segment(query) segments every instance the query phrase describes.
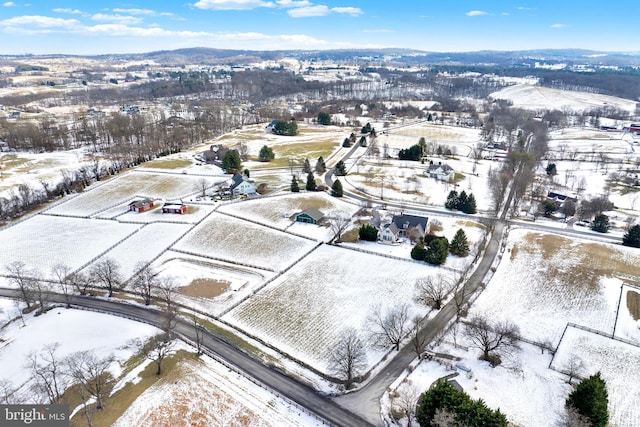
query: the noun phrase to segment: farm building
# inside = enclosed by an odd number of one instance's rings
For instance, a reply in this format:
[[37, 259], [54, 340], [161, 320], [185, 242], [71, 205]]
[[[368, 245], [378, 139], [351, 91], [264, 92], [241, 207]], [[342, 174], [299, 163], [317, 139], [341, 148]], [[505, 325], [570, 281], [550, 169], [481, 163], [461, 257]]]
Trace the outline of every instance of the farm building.
[[300, 222], [313, 224], [317, 224], [324, 216], [324, 215], [319, 209], [315, 208], [309, 208], [302, 211], [295, 215], [295, 221]]
[[414, 215], [407, 215], [402, 213], [399, 215], [394, 215], [391, 223], [397, 227], [399, 236], [409, 237], [413, 240], [424, 237], [427, 227], [428, 218]]
[[163, 205], [162, 209], [162, 213], [183, 214], [185, 214], [187, 210], [187, 206], [183, 203], [168, 202]]
[[140, 213], [151, 209], [155, 206], [153, 200], [146, 198], [143, 199], [135, 200], [130, 203], [129, 206], [129, 210], [132, 211]]

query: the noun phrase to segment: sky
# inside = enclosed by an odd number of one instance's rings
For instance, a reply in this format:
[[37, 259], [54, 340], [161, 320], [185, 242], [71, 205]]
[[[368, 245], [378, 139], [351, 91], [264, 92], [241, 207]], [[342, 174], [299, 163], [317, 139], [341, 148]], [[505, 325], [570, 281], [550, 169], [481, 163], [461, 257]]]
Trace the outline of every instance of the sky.
[[358, 48], [407, 48], [435, 52], [493, 50], [515, 50], [561, 48], [575, 48], [624, 52], [640, 52], [640, 32], [630, 15], [638, 7], [629, 0], [598, 1], [556, 0], [453, 0], [385, 0], [206, 0], [184, 1], [158, 0], [87, 1], [73, 0], [0, 1], [0, 54], [85, 54], [136, 53], [192, 47], [257, 50], [300, 49], [304, 50]]

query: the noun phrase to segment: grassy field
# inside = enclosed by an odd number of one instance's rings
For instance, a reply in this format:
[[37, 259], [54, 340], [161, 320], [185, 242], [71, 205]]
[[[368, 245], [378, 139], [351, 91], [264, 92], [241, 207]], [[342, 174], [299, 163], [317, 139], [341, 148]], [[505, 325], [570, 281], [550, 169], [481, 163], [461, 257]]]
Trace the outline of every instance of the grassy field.
[[183, 159], [158, 159], [145, 163], [144, 166], [146, 168], [169, 169], [169, 170], [174, 169], [179, 169], [187, 167], [193, 164], [193, 162], [189, 160]]
[[596, 243], [549, 234], [516, 229], [510, 232], [506, 251], [498, 268], [487, 287], [473, 306], [472, 312], [481, 312], [499, 319], [509, 319], [519, 325], [523, 336], [529, 339], [557, 343], [568, 321], [609, 333], [613, 331], [622, 281], [629, 277], [640, 277], [640, 253], [624, 247]]

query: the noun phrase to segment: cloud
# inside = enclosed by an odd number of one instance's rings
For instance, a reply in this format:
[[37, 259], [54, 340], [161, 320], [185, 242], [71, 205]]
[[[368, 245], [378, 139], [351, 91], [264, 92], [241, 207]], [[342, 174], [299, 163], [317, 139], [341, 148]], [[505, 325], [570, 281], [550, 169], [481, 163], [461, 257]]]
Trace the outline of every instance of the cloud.
[[529, 7], [520, 6], [515, 8], [518, 10], [523, 11], [528, 11], [535, 10], [535, 8]]
[[293, 8], [310, 6], [311, 4], [309, 1], [305, 0], [276, 0], [276, 4], [281, 7], [286, 8], [295, 7]]
[[57, 8], [53, 9], [53, 12], [59, 13], [70, 14], [82, 15], [84, 13], [83, 12], [77, 9], [63, 8]]
[[138, 17], [130, 16], [115, 14], [116, 15], [108, 14], [103, 14], [99, 13], [91, 16], [91, 19], [95, 21], [99, 21], [112, 22], [122, 24], [135, 24], [140, 23], [143, 19]]
[[200, 9], [221, 10], [250, 10], [261, 7], [275, 7], [274, 3], [268, 1], [258, 0], [200, 0], [193, 4], [193, 6]]
[[325, 5], [318, 5], [312, 6], [300, 7], [288, 10], [287, 12], [292, 18], [310, 17], [325, 16], [331, 13], [331, 10]]
[[10, 1], [6, 2], [5, 1], [2, 5], [5, 7], [15, 7], [16, 5], [16, 4]]
[[122, 8], [115, 8], [111, 11], [117, 13], [122, 13], [132, 15], [158, 16], [171, 17], [175, 17], [175, 14], [170, 12], [160, 12], [149, 9], [129, 8], [128, 9]]
[[566, 25], [561, 23], [551, 24], [550, 28], [555, 29], [567, 28], [566, 27]]
[[474, 10], [473, 10], [466, 13], [467, 16], [478, 16], [487, 15], [488, 13], [484, 11]]
[[56, 31], [72, 31], [81, 27], [80, 22], [74, 19], [53, 18], [45, 16], [31, 15], [27, 16], [21, 16], [0, 20], [0, 30], [8, 32], [30, 34], [50, 33]]
[[335, 7], [331, 9], [332, 12], [351, 15], [352, 16], [358, 16], [362, 14], [364, 14], [363, 13], [362, 9], [353, 7]]

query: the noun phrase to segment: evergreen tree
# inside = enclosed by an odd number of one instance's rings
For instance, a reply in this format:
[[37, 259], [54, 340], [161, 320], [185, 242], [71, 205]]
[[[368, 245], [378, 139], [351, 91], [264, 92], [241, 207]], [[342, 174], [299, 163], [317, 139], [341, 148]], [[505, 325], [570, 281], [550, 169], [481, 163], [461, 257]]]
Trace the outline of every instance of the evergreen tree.
[[315, 191], [317, 186], [315, 180], [315, 178], [312, 172], [309, 172], [307, 175], [306, 187], [304, 188], [308, 191]]
[[339, 161], [338, 161], [335, 167], [335, 174], [338, 176], [345, 176], [347, 173], [345, 163], [341, 160]]
[[315, 170], [318, 174], [322, 174], [326, 171], [326, 167], [325, 162], [322, 156], [320, 156], [317, 161], [315, 166]]
[[345, 138], [343, 142], [342, 147], [348, 148], [351, 147], [352, 144], [350, 139], [349, 138]]
[[418, 243], [412, 248], [411, 253], [411, 258], [415, 260], [424, 261], [425, 259], [426, 254], [426, 250], [423, 244], [422, 243]]
[[223, 159], [221, 167], [227, 173], [235, 173], [241, 169], [241, 159], [239, 154], [237, 150], [234, 149], [227, 151]]
[[275, 157], [275, 155], [272, 149], [266, 145], [264, 145], [261, 149], [258, 156], [260, 161], [265, 162], [272, 161]]
[[461, 207], [462, 212], [466, 213], [467, 214], [475, 214], [477, 211], [476, 201], [474, 195], [470, 193], [467, 198], [465, 203]]
[[459, 205], [458, 199], [458, 195], [457, 191], [453, 190], [451, 190], [448, 195], [445, 204], [445, 208], [448, 209], [453, 210], [457, 210]]
[[549, 217], [555, 212], [559, 209], [557, 205], [554, 201], [549, 199], [545, 199], [540, 203], [540, 207], [545, 217]]
[[555, 163], [549, 163], [545, 169], [546, 174], [549, 176], [553, 176], [557, 174], [557, 169]]
[[457, 209], [461, 211], [463, 211], [463, 209], [467, 202], [468, 198], [468, 197], [467, 193], [463, 190], [459, 195], [458, 198]]
[[449, 248], [449, 252], [454, 255], [462, 257], [466, 257], [469, 253], [469, 246], [466, 234], [461, 227], [456, 233], [450, 244]]
[[333, 184], [331, 194], [335, 197], [343, 197], [343, 188], [341, 183], [340, 180], [336, 179]]
[[600, 214], [595, 216], [592, 222], [591, 227], [592, 230], [602, 233], [607, 233], [610, 227], [609, 221], [609, 217], [604, 214]]
[[331, 117], [329, 113], [322, 111], [320, 111], [317, 116], [317, 123], [323, 125], [330, 125], [331, 123]]
[[312, 171], [311, 168], [310, 163], [308, 159], [305, 159], [303, 165], [303, 172], [307, 174], [311, 172]]
[[296, 177], [294, 176], [293, 175], [290, 190], [291, 188], [291, 192], [296, 192], [296, 193], [300, 191], [299, 185]]
[[[370, 224], [362, 224], [360, 228], [359, 229], [359, 238], [360, 240], [369, 241], [376, 241], [377, 239], [378, 232], [377, 228]], [[424, 259], [424, 257], [421, 258]]]
[[448, 253], [449, 247], [448, 240], [444, 237], [439, 237], [431, 239], [428, 245], [426, 251], [424, 260], [428, 263], [434, 265], [441, 265], [445, 263]]
[[640, 225], [635, 225], [630, 227], [623, 237], [622, 241], [622, 245], [640, 248]]
[[587, 417], [593, 427], [606, 427], [609, 418], [608, 407], [608, 395], [605, 381], [601, 377], [600, 372], [581, 381], [569, 395], [566, 402], [566, 406], [575, 408], [580, 415]]
[[359, 140], [359, 145], [362, 147], [366, 147], [367, 145], [367, 140], [365, 136], [362, 136]]

